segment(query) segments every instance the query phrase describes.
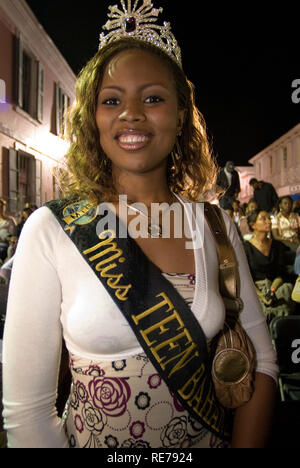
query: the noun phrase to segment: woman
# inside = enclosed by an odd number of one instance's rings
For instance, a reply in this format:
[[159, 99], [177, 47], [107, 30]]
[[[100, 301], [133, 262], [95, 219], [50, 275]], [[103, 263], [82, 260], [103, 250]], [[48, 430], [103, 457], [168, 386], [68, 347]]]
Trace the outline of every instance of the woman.
[[293, 202], [290, 196], [285, 196], [280, 199], [278, 204], [279, 208], [279, 212], [272, 220], [272, 234], [275, 240], [279, 240], [285, 244], [291, 251], [295, 253], [299, 245], [300, 241], [300, 216], [296, 213], [292, 212]]
[[257, 210], [252, 212], [247, 216], [249, 227], [253, 232], [253, 236], [250, 240], [245, 242], [245, 248], [252, 276], [256, 286], [258, 295], [264, 312], [270, 321], [274, 316], [288, 315], [294, 311], [294, 304], [291, 299], [292, 285], [289, 281], [285, 263], [285, 252], [287, 249], [281, 242], [270, 238], [271, 221], [268, 212]]
[[246, 207], [245, 214], [240, 220], [240, 229], [243, 239], [244, 240], [250, 240], [253, 234], [248, 225], [247, 218], [248, 214], [258, 209], [258, 205], [254, 198], [250, 199]]
[[[172, 284], [183, 304], [189, 304], [208, 341], [216, 335], [224, 324], [224, 306], [218, 290], [218, 260], [213, 238], [200, 210], [196, 234], [203, 228], [202, 245], [193, 240], [194, 249], [188, 248], [193, 223], [187, 198], [194, 202], [214, 184], [216, 172], [206, 137], [204, 123], [194, 104], [192, 85], [185, 77], [178, 59], [170, 58], [163, 48], [134, 37], [135, 16], [128, 20], [129, 38], [123, 37], [104, 45], [81, 73], [77, 86], [76, 102], [70, 118], [71, 145], [67, 158], [67, 172], [71, 177], [64, 195], [69, 197], [61, 226], [71, 235], [88, 230], [98, 218], [94, 203], [110, 202], [109, 213], [116, 212], [135, 239], [126, 238], [120, 250], [121, 236], [110, 242], [97, 225], [98, 245], [83, 247], [80, 254], [50, 211], [55, 204], [36, 211], [24, 226], [14, 264], [5, 332], [4, 401], [4, 416], [10, 446], [108, 447], [112, 448], [159, 447], [222, 447], [227, 445], [210, 425], [209, 416], [201, 425], [181, 403], [196, 387], [197, 380], [189, 380], [180, 390], [180, 403], [150, 361], [132, 330], [120, 311], [130, 301], [135, 301], [137, 309], [151, 290], [154, 276], [158, 283], [158, 298], [164, 298]], [[266, 445], [273, 408], [277, 370], [274, 353], [240, 242], [230, 219], [224, 214], [227, 230], [238, 257], [242, 282], [241, 296], [245, 303], [241, 319], [256, 347], [258, 362], [254, 394], [251, 401], [236, 411], [231, 443], [232, 447], [258, 447]], [[55, 412], [56, 383], [62, 334], [70, 354], [73, 383], [65, 433]], [[186, 348], [183, 337], [165, 347], [155, 345], [170, 329], [178, 315], [175, 309], [173, 315], [163, 319], [159, 327], [143, 329], [143, 335], [159, 361], [168, 366], [162, 352], [169, 353], [169, 363], [175, 362], [170, 355]], [[155, 222], [145, 212], [154, 202], [176, 203], [177, 214], [165, 209], [170, 215], [170, 236], [161, 236], [162, 215]], [[140, 314], [130, 309], [136, 325], [159, 310], [162, 301]], [[113, 260], [109, 265], [99, 248], [108, 241]], [[170, 367], [169, 378], [191, 359], [185, 359]], [[183, 227], [185, 218], [188, 229], [176, 237], [175, 227]], [[133, 284], [124, 282], [128, 263]], [[138, 221], [142, 224], [139, 236], [133, 236]], [[157, 229], [151, 238], [147, 233], [154, 224]], [[95, 275], [88, 262], [97, 262]], [[105, 288], [99, 283], [99, 275], [106, 279]], [[79, 243], [85, 244], [86, 236], [80, 234]], [[123, 268], [121, 275], [112, 274]], [[90, 200], [82, 204], [77, 200]]]
[[0, 258], [2, 262], [4, 262], [6, 258], [7, 254], [7, 250], [9, 245], [9, 238], [13, 231], [15, 225], [14, 220], [14, 219], [6, 214], [6, 201], [2, 199], [0, 199]]

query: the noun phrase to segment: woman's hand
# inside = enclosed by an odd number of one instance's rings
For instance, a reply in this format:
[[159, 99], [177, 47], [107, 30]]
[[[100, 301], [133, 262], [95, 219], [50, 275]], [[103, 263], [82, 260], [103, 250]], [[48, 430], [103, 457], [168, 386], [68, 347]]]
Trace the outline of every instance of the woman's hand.
[[276, 384], [273, 378], [265, 374], [257, 373], [255, 380], [255, 391], [250, 401], [236, 410], [234, 424], [231, 448], [266, 448], [269, 440], [273, 418], [276, 401]]

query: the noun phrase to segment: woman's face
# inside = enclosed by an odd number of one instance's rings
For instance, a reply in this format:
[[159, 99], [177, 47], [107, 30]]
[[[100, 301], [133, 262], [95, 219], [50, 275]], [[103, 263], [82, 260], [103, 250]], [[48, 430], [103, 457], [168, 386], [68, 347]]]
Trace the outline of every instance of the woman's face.
[[280, 210], [285, 213], [290, 213], [292, 209], [292, 201], [288, 198], [283, 198], [280, 204]]
[[149, 172], [159, 167], [165, 168], [168, 156], [173, 149], [176, 137], [182, 127], [184, 112], [178, 109], [177, 95], [172, 74], [160, 58], [149, 52], [134, 49], [121, 52], [111, 60], [105, 71], [103, 80], [99, 91], [96, 118], [97, 125], [100, 133], [100, 143], [103, 150], [112, 162], [114, 170], [129, 172], [140, 174]]
[[254, 202], [250, 202], [247, 207], [247, 212], [251, 213], [249, 212], [254, 211], [258, 209], [258, 207], [257, 203], [253, 201]]
[[264, 211], [260, 211], [258, 215], [256, 220], [253, 226], [254, 230], [254, 231], [261, 232], [270, 232], [271, 226], [271, 222], [270, 217], [268, 213]]

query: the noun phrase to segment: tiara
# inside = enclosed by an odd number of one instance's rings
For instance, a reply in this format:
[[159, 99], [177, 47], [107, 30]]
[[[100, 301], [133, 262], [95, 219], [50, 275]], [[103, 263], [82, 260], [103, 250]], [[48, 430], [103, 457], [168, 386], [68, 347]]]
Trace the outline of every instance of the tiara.
[[103, 30], [110, 31], [106, 34], [101, 32], [100, 39], [99, 50], [109, 43], [124, 38], [131, 37], [142, 41], [149, 42], [166, 52], [172, 59], [176, 61], [179, 66], [182, 67], [181, 55], [181, 51], [175, 38], [172, 32], [170, 23], [164, 21], [163, 26], [154, 24], [157, 20], [158, 15], [163, 12], [163, 8], [158, 9], [154, 8], [151, 0], [142, 0], [142, 5], [138, 8], [139, 0], [135, 0], [133, 8], [131, 0], [127, 0], [127, 9], [125, 5], [125, 0], [120, 0], [123, 11], [120, 10], [117, 5], [109, 6], [108, 18], [112, 18], [103, 26]]

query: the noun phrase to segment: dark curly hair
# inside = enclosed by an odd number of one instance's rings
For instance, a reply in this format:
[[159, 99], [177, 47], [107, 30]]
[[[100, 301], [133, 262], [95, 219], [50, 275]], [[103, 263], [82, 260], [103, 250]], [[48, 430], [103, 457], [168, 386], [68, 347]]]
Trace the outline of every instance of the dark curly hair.
[[159, 56], [168, 67], [173, 75], [180, 109], [185, 109], [186, 114], [179, 142], [183, 156], [175, 170], [170, 154], [168, 160], [166, 177], [171, 191], [196, 201], [200, 199], [204, 192], [214, 189], [217, 172], [217, 168], [207, 136], [205, 123], [202, 115], [196, 107], [194, 97], [194, 87], [177, 63], [164, 52], [152, 44], [131, 38], [124, 38], [109, 44], [96, 53], [79, 75], [76, 86], [76, 99], [66, 118], [67, 135], [70, 142], [70, 146], [65, 158], [64, 167], [60, 169], [59, 184], [64, 197], [81, 199], [86, 198], [92, 201], [113, 201], [117, 199], [117, 194], [113, 184], [111, 164], [100, 145], [100, 137], [96, 122], [96, 112], [98, 95], [106, 67], [114, 56], [125, 50], [132, 49], [141, 49]]

